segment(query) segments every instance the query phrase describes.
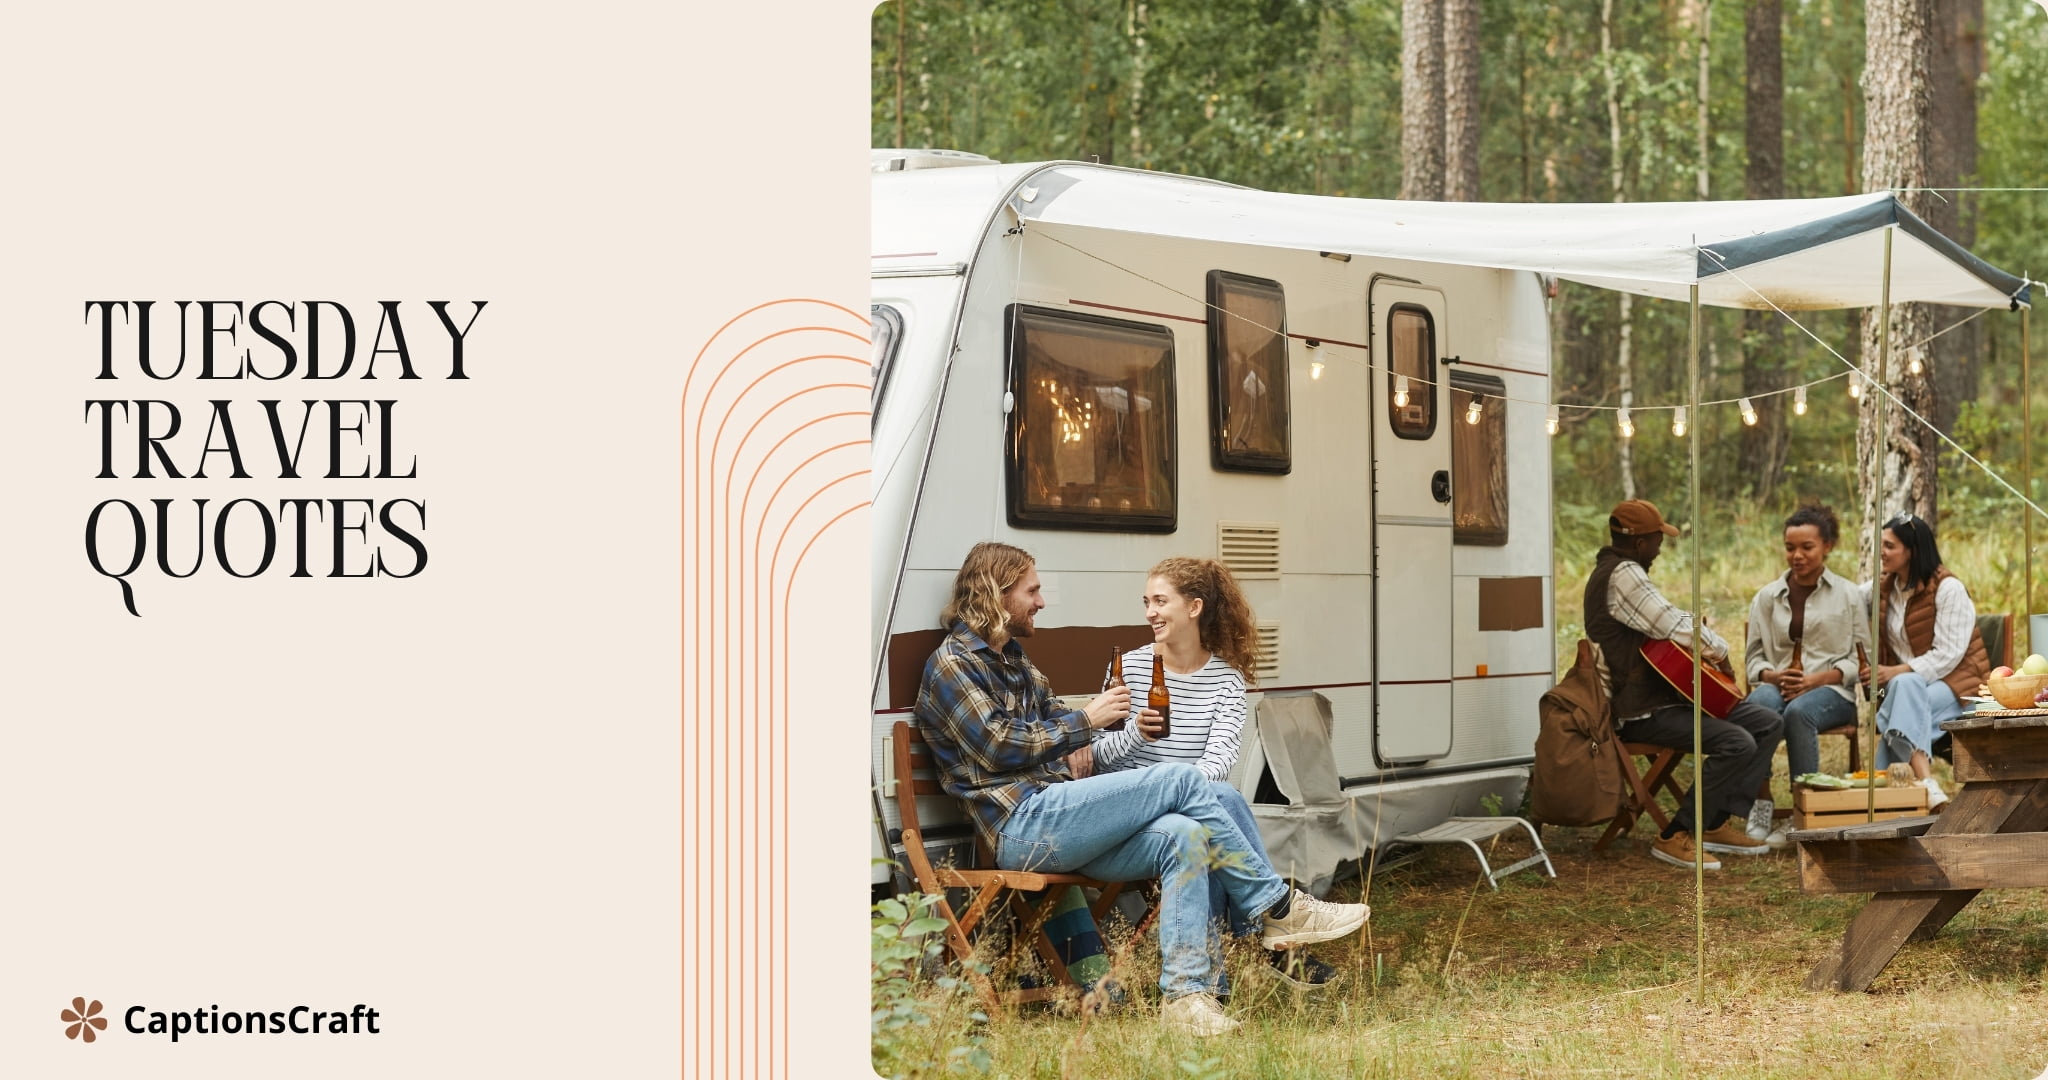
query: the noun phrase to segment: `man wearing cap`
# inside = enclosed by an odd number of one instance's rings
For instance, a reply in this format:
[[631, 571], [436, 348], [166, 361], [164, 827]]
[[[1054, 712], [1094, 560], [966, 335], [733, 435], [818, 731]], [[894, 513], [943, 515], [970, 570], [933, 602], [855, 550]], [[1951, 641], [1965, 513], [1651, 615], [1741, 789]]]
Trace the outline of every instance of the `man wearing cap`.
[[[1639, 650], [1648, 639], [1667, 639], [1690, 651], [1697, 633], [1702, 659], [1727, 670], [1729, 645], [1692, 615], [1664, 599], [1647, 577], [1666, 537], [1680, 534], [1649, 501], [1627, 500], [1614, 507], [1609, 519], [1610, 543], [1599, 551], [1585, 590], [1585, 631], [1600, 648], [1611, 676], [1611, 707], [1622, 740], [1691, 750], [1693, 746], [1693, 705], [1643, 659]], [[1651, 851], [1658, 860], [1690, 868], [1695, 862], [1694, 833], [1706, 853], [1762, 854], [1770, 848], [1747, 833], [1745, 816], [1771, 767], [1773, 753], [1782, 736], [1782, 717], [1765, 707], [1744, 700], [1724, 720], [1701, 714], [1701, 748], [1707, 759], [1701, 772], [1703, 820], [1693, 822], [1693, 798], [1689, 789], [1679, 800], [1679, 810]], [[1720, 862], [1708, 854], [1702, 860], [1705, 869], [1719, 869]]]

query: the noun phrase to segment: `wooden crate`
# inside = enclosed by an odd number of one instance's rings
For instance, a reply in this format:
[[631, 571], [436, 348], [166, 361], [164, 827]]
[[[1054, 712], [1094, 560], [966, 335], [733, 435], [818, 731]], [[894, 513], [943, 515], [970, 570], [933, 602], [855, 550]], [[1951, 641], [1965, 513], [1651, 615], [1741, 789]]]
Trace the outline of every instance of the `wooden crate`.
[[1792, 828], [1797, 829], [1815, 829], [1862, 824], [1869, 820], [1883, 821], [1900, 818], [1924, 816], [1929, 812], [1924, 807], [1911, 809], [1889, 810], [1878, 810], [1872, 819], [1860, 808], [1852, 811], [1818, 812], [1795, 811], [1792, 820]]
[[1825, 789], [1795, 788], [1793, 826], [1797, 829], [1813, 829], [1858, 824], [1871, 820], [1880, 821], [1928, 814], [1928, 790], [1917, 784], [1878, 788], [1875, 792], [1876, 813], [1873, 818], [1865, 812], [1871, 800], [1866, 789]]

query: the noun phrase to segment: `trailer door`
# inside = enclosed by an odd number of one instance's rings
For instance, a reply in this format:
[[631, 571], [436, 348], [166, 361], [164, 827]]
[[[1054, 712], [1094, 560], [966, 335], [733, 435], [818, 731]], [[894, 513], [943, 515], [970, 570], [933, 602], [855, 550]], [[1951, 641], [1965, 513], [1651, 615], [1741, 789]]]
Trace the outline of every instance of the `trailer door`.
[[1381, 278], [1370, 286], [1369, 309], [1376, 324], [1372, 338], [1373, 472], [1375, 755], [1382, 765], [1422, 762], [1449, 754], [1452, 740], [1452, 584], [1451, 425], [1465, 418], [1451, 415], [1448, 371], [1442, 362], [1447, 338], [1445, 298], [1438, 288]]

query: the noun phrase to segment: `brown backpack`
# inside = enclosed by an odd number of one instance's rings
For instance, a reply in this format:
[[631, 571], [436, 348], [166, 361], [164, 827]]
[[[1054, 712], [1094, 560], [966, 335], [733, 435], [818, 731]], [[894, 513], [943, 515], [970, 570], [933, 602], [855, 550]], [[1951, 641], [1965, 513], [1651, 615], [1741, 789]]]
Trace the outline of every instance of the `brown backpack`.
[[1531, 777], [1531, 816], [1540, 823], [1567, 826], [1595, 825], [1613, 818], [1624, 805], [1624, 784], [1620, 763], [1621, 745], [1612, 722], [1607, 691], [1600, 675], [1596, 650], [1588, 640], [1580, 639], [1575, 663], [1558, 684], [1543, 695], [1539, 703], [1540, 725]]

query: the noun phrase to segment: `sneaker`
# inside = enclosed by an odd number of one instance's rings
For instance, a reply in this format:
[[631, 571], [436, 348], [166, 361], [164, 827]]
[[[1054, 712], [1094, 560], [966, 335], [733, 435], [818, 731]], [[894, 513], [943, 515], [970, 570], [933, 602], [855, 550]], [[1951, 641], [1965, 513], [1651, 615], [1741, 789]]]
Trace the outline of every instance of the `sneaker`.
[[1269, 913], [1264, 918], [1261, 944], [1268, 949], [1283, 949], [1337, 939], [1357, 931], [1369, 918], [1369, 906], [1362, 904], [1338, 904], [1321, 901], [1296, 888], [1291, 894], [1290, 909], [1285, 917], [1276, 918]]
[[1928, 807], [1930, 812], [1940, 807], [1949, 800], [1949, 796], [1943, 791], [1938, 780], [1931, 775], [1918, 782], [1929, 791]]
[[1754, 839], [1765, 841], [1772, 831], [1775, 812], [1775, 806], [1771, 800], [1759, 799], [1754, 802], [1747, 817], [1747, 832]]
[[[1690, 833], [1682, 832], [1670, 837], [1658, 839], [1651, 847], [1652, 857], [1671, 864], [1687, 868], [1695, 866], [1695, 852]], [[1720, 870], [1721, 863], [1709, 855], [1702, 863], [1705, 870]]]
[[1791, 846], [1788, 836], [1790, 829], [1789, 825], [1779, 825], [1764, 837], [1765, 845], [1772, 851], [1783, 851]]
[[1315, 958], [1303, 949], [1270, 950], [1269, 960], [1281, 980], [1300, 990], [1318, 989], [1339, 979], [1339, 972], [1331, 966]]
[[1700, 841], [1702, 848], [1710, 853], [1752, 855], [1764, 854], [1770, 850], [1765, 840], [1752, 837], [1744, 826], [1737, 824], [1736, 819], [1730, 818], [1718, 827], [1703, 834]]
[[1162, 1023], [1168, 1030], [1198, 1038], [1227, 1033], [1240, 1025], [1238, 1021], [1227, 1016], [1214, 996], [1205, 992], [1197, 992], [1167, 1001], [1162, 1005], [1160, 1015]]

